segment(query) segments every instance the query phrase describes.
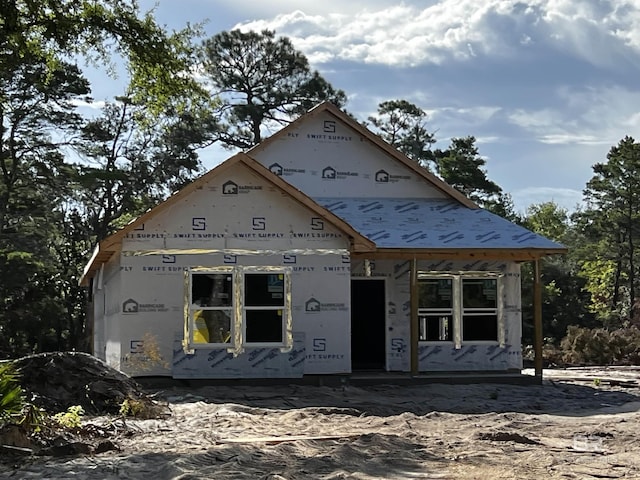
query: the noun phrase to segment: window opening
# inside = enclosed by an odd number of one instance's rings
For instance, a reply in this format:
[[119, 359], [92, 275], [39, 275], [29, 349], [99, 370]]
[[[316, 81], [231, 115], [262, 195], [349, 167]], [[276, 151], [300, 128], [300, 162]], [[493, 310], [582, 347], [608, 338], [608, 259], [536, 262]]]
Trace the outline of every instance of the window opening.
[[204, 273], [191, 273], [191, 302], [192, 334], [191, 343], [196, 344], [231, 344], [233, 317], [233, 277], [231, 273], [208, 272]]
[[247, 344], [252, 343], [261, 344], [284, 343], [285, 321], [285, 304], [287, 293], [285, 289], [285, 275], [281, 272], [276, 273], [245, 273], [244, 278], [244, 293], [243, 304], [244, 326], [244, 340]]
[[418, 307], [419, 329], [419, 341], [453, 341], [453, 280], [449, 278], [438, 279], [434, 278], [428, 278], [419, 280], [418, 286], [419, 298]]
[[498, 311], [497, 278], [462, 278], [462, 337], [463, 341], [498, 341]]

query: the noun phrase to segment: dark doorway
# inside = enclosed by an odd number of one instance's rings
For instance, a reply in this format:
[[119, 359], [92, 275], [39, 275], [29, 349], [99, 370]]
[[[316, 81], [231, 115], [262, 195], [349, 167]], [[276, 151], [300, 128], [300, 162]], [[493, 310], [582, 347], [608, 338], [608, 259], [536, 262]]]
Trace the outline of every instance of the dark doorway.
[[386, 316], [385, 281], [378, 279], [352, 279], [351, 284], [351, 340], [352, 370], [380, 370], [385, 368], [385, 322]]

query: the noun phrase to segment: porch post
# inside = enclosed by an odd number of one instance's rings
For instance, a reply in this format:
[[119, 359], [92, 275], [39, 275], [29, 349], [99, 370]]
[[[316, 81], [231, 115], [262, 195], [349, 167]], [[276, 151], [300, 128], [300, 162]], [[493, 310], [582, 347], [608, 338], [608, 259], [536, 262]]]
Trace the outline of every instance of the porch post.
[[542, 294], [540, 272], [540, 259], [536, 258], [534, 262], [534, 289], [533, 293], [534, 311], [534, 359], [535, 375], [541, 378], [543, 370], [542, 343], [543, 345], [542, 312]]
[[418, 356], [418, 342], [419, 338], [418, 317], [418, 284], [417, 280], [418, 276], [417, 271], [417, 261], [415, 256], [412, 261], [410, 273], [410, 305], [411, 309], [410, 320], [410, 347], [411, 375], [417, 375], [419, 371]]

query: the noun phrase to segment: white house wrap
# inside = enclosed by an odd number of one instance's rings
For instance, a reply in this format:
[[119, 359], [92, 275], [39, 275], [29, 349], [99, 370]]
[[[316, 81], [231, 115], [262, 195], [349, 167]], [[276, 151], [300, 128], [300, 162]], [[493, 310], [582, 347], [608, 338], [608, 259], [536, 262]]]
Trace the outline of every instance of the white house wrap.
[[334, 106], [324, 103], [250, 151], [232, 157], [98, 245], [81, 281], [92, 288], [94, 354], [123, 371], [138, 375], [165, 375], [177, 378], [284, 378], [315, 374], [347, 374], [360, 369], [386, 371], [516, 371], [522, 368], [521, 336], [520, 263], [565, 251], [564, 247], [487, 212], [383, 142]]

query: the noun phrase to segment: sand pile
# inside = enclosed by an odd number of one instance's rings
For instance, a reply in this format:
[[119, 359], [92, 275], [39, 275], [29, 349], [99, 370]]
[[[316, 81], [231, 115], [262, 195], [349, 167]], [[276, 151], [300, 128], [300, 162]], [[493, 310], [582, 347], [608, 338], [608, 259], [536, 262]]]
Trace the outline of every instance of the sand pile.
[[71, 406], [80, 405], [87, 414], [117, 414], [125, 398], [148, 401], [148, 395], [136, 381], [89, 354], [76, 352], [52, 352], [23, 357], [14, 362], [21, 375], [21, 384], [29, 399], [42, 408], [51, 413], [64, 411]]
[[[39, 414], [36, 408], [31, 410], [20, 424], [10, 423], [0, 428], [0, 463], [21, 464], [30, 456], [61, 456], [99, 453], [118, 448], [114, 440], [120, 437], [132, 434], [121, 412], [123, 401], [135, 406], [137, 416], [143, 418], [165, 417], [169, 411], [167, 404], [154, 401], [136, 381], [88, 354], [71, 352], [57, 352], [28, 356], [14, 361], [20, 376], [20, 382], [28, 402], [43, 410], [47, 415]], [[99, 425], [89, 421], [79, 426], [61, 425], [53, 416], [67, 411], [70, 407], [80, 407], [85, 419], [98, 415], [109, 415], [110, 420]]]

